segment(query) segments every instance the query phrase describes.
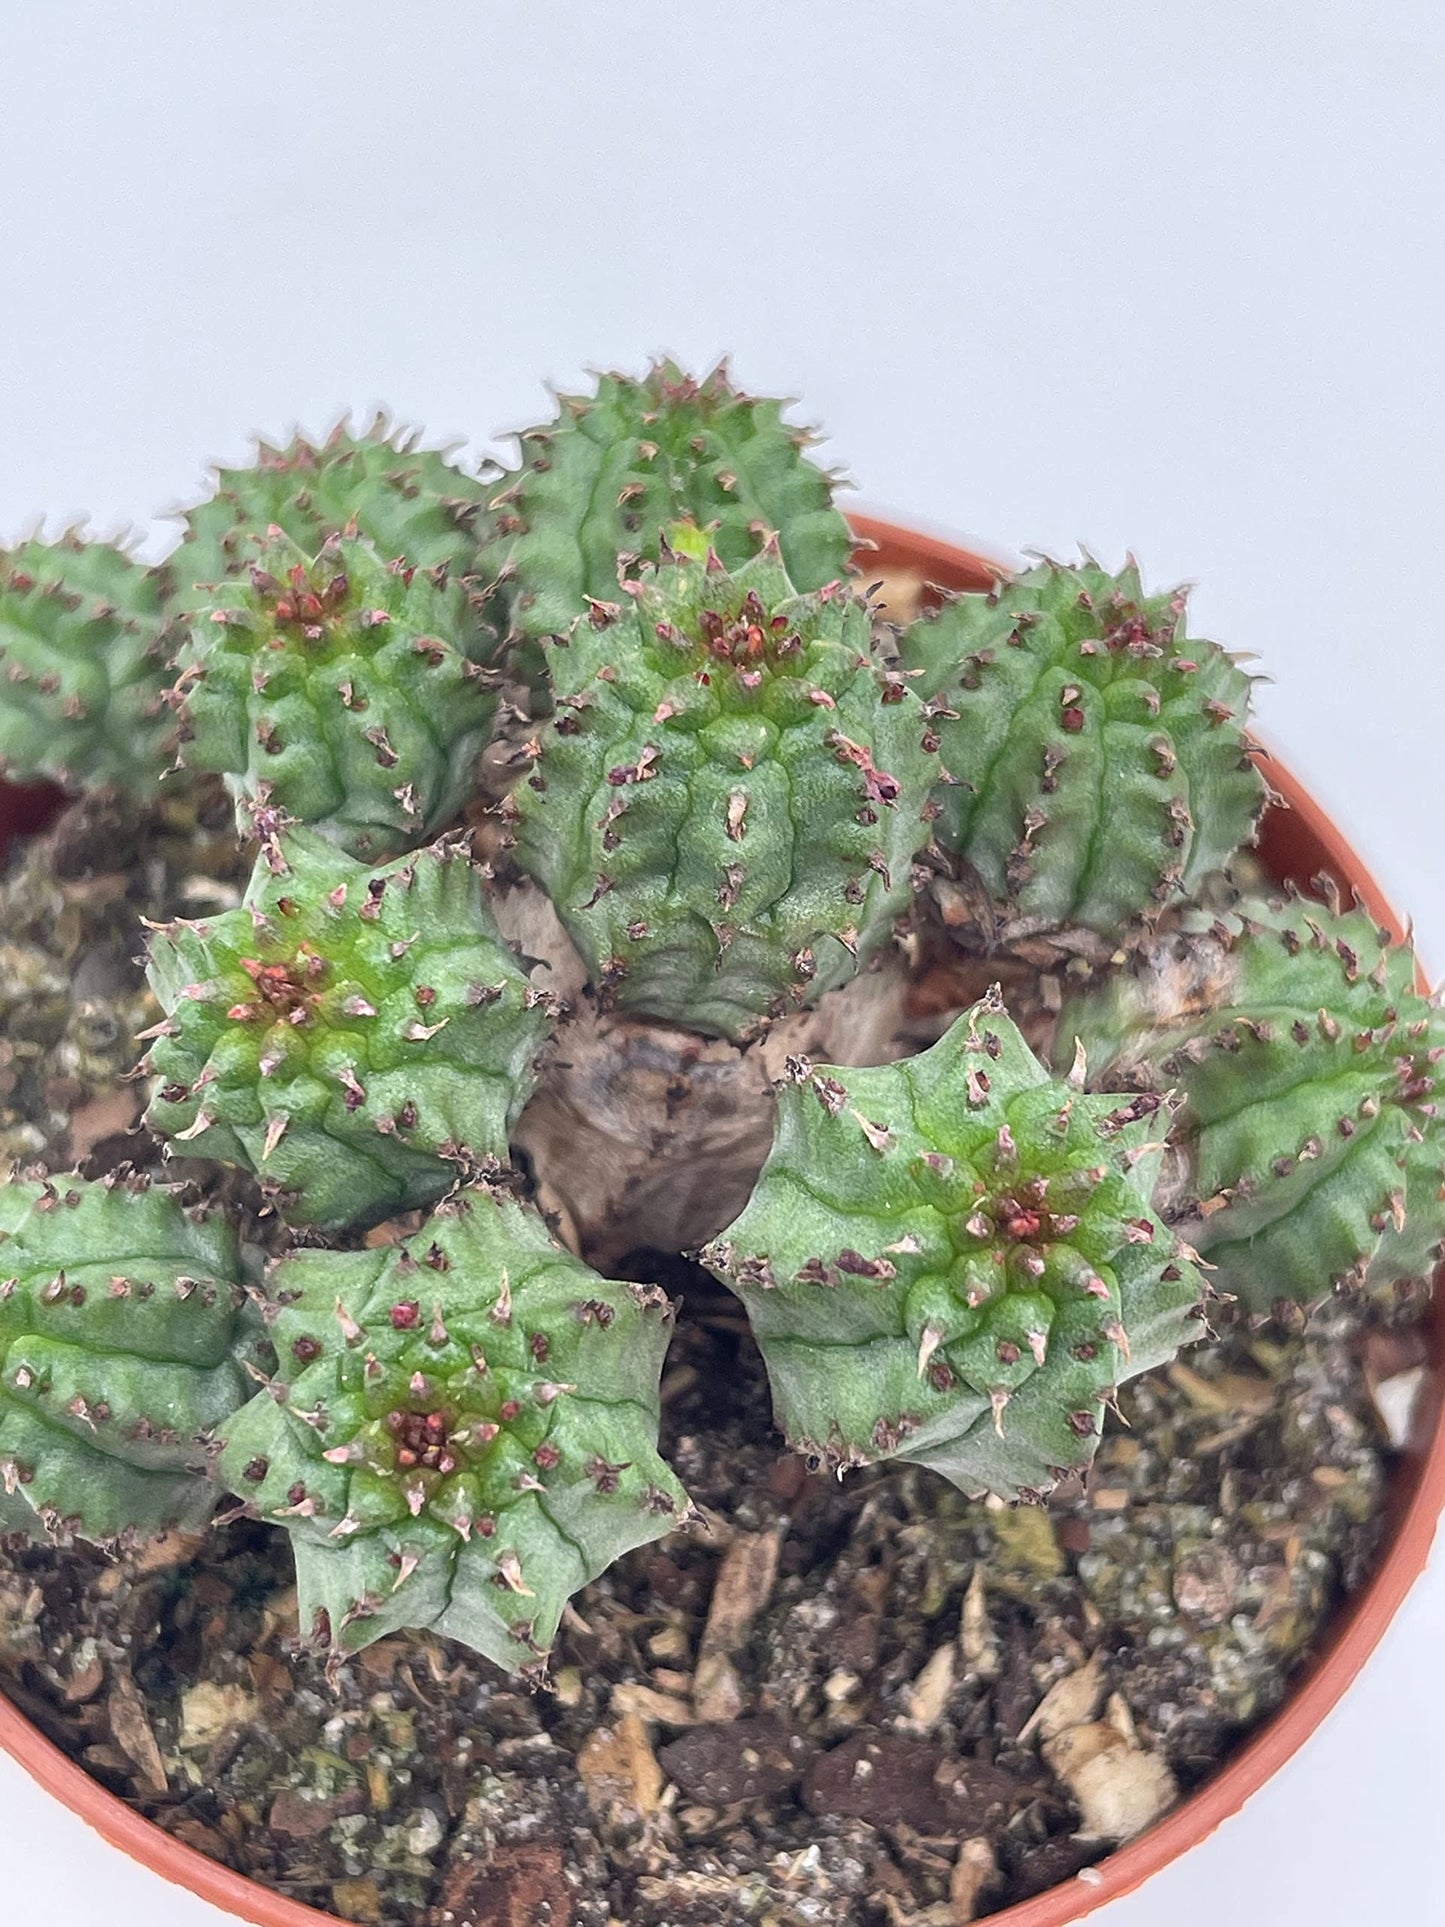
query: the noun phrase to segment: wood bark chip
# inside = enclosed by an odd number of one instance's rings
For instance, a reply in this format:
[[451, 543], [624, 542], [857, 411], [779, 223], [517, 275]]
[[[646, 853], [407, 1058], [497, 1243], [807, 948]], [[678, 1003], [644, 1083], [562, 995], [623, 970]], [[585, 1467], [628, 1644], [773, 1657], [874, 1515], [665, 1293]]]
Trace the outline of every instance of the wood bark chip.
[[570, 1927], [574, 1912], [571, 1894], [565, 1880], [563, 1855], [558, 1846], [542, 1843], [499, 1844], [485, 1860], [470, 1856], [455, 1861], [449, 1868], [440, 1900], [426, 1915], [426, 1927]]
[[909, 1723], [923, 1731], [929, 1731], [942, 1716], [955, 1682], [955, 1648], [951, 1643], [940, 1647], [935, 1651], [905, 1693], [905, 1704]]
[[959, 1635], [959, 1645], [968, 1671], [984, 1681], [996, 1678], [1001, 1668], [1000, 1644], [989, 1614], [983, 1561], [979, 1560], [975, 1567], [963, 1601]]
[[1030, 1796], [1032, 1789], [998, 1767], [976, 1760], [947, 1761], [940, 1745], [876, 1730], [863, 1730], [813, 1760], [805, 1775], [802, 1801], [813, 1813], [865, 1820], [877, 1827], [905, 1825], [924, 1835], [979, 1834], [1006, 1817]]
[[949, 1897], [952, 1927], [966, 1927], [980, 1916], [982, 1900], [1000, 1878], [1000, 1871], [991, 1842], [985, 1836], [974, 1836], [961, 1843], [950, 1882]]
[[1042, 1743], [1093, 1719], [1103, 1702], [1106, 1686], [1103, 1654], [1096, 1651], [1085, 1666], [1064, 1676], [1050, 1687], [1020, 1731], [1019, 1740], [1026, 1740], [1037, 1735]]
[[1042, 1750], [1049, 1765], [1070, 1792], [1081, 1813], [1081, 1834], [1120, 1843], [1134, 1838], [1172, 1806], [1180, 1794], [1170, 1767], [1162, 1757], [1135, 1746], [1108, 1720], [1078, 1725], [1047, 1742]]
[[129, 1672], [117, 1671], [112, 1679], [107, 1706], [110, 1729], [117, 1744], [139, 1773], [148, 1790], [158, 1795], [168, 1792], [169, 1783], [161, 1752], [139, 1694]]
[[617, 1809], [630, 1816], [645, 1817], [657, 1809], [665, 1781], [641, 1718], [634, 1712], [628, 1712], [612, 1727], [594, 1731], [577, 1756], [577, 1768], [593, 1811], [602, 1817]]
[[787, 1790], [799, 1780], [813, 1748], [774, 1715], [699, 1727], [661, 1749], [658, 1760], [667, 1774], [689, 1798], [711, 1807], [727, 1807], [739, 1801], [769, 1798]]
[[698, 1717], [709, 1723], [737, 1718], [746, 1700], [732, 1657], [744, 1647], [756, 1615], [767, 1605], [776, 1579], [783, 1528], [767, 1533], [734, 1533], [719, 1565], [695, 1670], [693, 1698]]
[[613, 1688], [612, 1709], [620, 1715], [632, 1715], [642, 1720], [664, 1725], [687, 1726], [694, 1724], [699, 1717], [687, 1701], [637, 1682], [623, 1681]]

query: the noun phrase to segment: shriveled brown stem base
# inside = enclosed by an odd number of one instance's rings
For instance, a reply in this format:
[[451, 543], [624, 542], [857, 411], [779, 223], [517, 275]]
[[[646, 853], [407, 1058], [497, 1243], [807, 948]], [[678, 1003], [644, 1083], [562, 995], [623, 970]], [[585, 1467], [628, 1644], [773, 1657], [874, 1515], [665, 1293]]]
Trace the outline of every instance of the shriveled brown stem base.
[[594, 1266], [607, 1270], [636, 1248], [675, 1252], [698, 1248], [741, 1212], [772, 1144], [775, 1087], [790, 1055], [849, 1065], [885, 1064], [917, 1048], [904, 1008], [909, 977], [901, 951], [886, 955], [847, 986], [826, 995], [815, 1008], [782, 1021], [760, 1042], [745, 1046], [601, 1009], [585, 987], [582, 964], [546, 899], [528, 886], [503, 895], [495, 907], [506, 936], [538, 965], [533, 981], [567, 1001], [568, 1014], [559, 1026], [538, 1086], [515, 1131], [514, 1145], [530, 1162], [543, 1208], [555, 1214], [565, 1239]]

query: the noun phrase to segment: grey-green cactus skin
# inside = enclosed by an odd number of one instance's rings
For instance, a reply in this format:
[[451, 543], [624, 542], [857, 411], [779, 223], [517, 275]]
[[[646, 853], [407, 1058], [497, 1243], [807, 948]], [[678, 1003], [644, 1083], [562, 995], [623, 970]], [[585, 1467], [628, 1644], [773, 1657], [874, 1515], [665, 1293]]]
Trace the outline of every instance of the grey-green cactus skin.
[[173, 757], [175, 724], [164, 698], [170, 679], [160, 578], [112, 543], [84, 540], [72, 532], [52, 544], [34, 539], [0, 554], [0, 773], [19, 782], [45, 778], [71, 789], [95, 789], [113, 785], [141, 797], [153, 792]]
[[313, 559], [275, 530], [251, 547], [248, 572], [224, 581], [197, 613], [182, 648], [175, 699], [183, 714], [185, 764], [224, 775], [237, 798], [239, 827], [247, 833], [259, 811], [311, 826], [355, 857], [378, 861], [414, 847], [450, 825], [475, 786], [478, 762], [489, 739], [498, 699], [483, 659], [491, 645], [473, 596], [443, 574], [387, 562], [361, 537], [332, 537]]
[[548, 649], [557, 712], [539, 733], [535, 769], [510, 800], [519, 819], [518, 861], [544, 886], [603, 994], [623, 1009], [740, 1040], [847, 979], [885, 942], [910, 899], [911, 859], [928, 838], [929, 795], [937, 769], [928, 721], [909, 686], [874, 649], [868, 604], [836, 583], [810, 596], [797, 594], [773, 544], [731, 574], [693, 529], [673, 531], [695, 549], [669, 553], [617, 604], [600, 605]]
[[298, 435], [284, 448], [261, 443], [252, 467], [217, 471], [212, 497], [185, 513], [185, 533], [166, 564], [178, 610], [191, 614], [214, 603], [214, 586], [247, 573], [255, 541], [276, 527], [309, 555], [316, 555], [329, 538], [353, 531], [372, 543], [385, 564], [400, 560], [423, 573], [439, 569], [460, 580], [475, 565], [484, 505], [496, 484], [467, 474], [440, 451], [421, 448], [414, 432], [394, 429], [380, 416], [358, 434], [341, 424], [320, 444]]
[[234, 1490], [294, 1538], [303, 1630], [343, 1651], [354, 1651], [393, 1630], [426, 1627], [459, 1640], [512, 1671], [543, 1668], [566, 1600], [622, 1554], [673, 1529], [687, 1513], [687, 1496], [657, 1453], [658, 1379], [671, 1331], [671, 1306], [655, 1287], [609, 1282], [557, 1246], [532, 1210], [480, 1186], [446, 1199], [419, 1233], [397, 1246], [358, 1252], [299, 1251], [279, 1264], [270, 1280], [271, 1332], [279, 1362], [276, 1379], [229, 1422], [221, 1469]]
[[[1175, 1088], [1185, 1102], [1177, 1125], [1187, 1164], [1187, 1194], [1199, 1206], [1188, 1232], [1217, 1271], [1215, 1282], [1258, 1315], [1283, 1305], [1309, 1305], [1333, 1290], [1428, 1278], [1445, 1241], [1445, 1124], [1442, 1119], [1445, 1012], [1417, 989], [1417, 966], [1409, 944], [1393, 944], [1362, 910], [1343, 912], [1312, 901], [1246, 899], [1235, 913], [1212, 920], [1200, 913], [1098, 992], [1065, 1007], [1060, 1024], [1060, 1050], [1071, 1053], [1077, 1036], [1087, 1053], [1091, 1076], [1132, 1087]], [[1195, 988], [1200, 974], [1210, 978], [1202, 999]]]
[[725, 566], [737, 570], [759, 551], [766, 533], [775, 532], [784, 562], [797, 591], [817, 590], [846, 574], [852, 541], [847, 524], [833, 503], [833, 479], [806, 457], [810, 434], [783, 421], [785, 402], [749, 396], [735, 387], [721, 365], [700, 380], [661, 360], [640, 379], [613, 372], [599, 377], [595, 396], [559, 396], [558, 419], [520, 434], [521, 468], [494, 487], [482, 569], [493, 578], [503, 624], [531, 674], [541, 639], [567, 633], [593, 600], [616, 601], [621, 577], [659, 559], [662, 531], [674, 521], [693, 521], [706, 531]]
[[948, 782], [939, 792], [938, 842], [976, 872], [1005, 936], [1083, 926], [1112, 940], [1192, 893], [1252, 837], [1267, 791], [1251, 759], [1246, 729], [1251, 679], [1219, 645], [1186, 634], [1184, 591], [1146, 596], [1132, 561], [1116, 575], [1089, 561], [1075, 567], [1047, 560], [989, 593], [960, 594], [908, 627], [899, 652], [935, 715]]
[[777, 1420], [795, 1447], [839, 1468], [897, 1458], [929, 1466], [969, 1492], [1033, 1498], [1094, 1457], [1104, 1410], [1122, 1380], [1166, 1361], [1198, 1334], [1199, 1272], [1150, 1204], [1170, 1112], [1161, 1098], [1096, 1097], [1050, 1077], [992, 995], [961, 1016], [928, 1051], [882, 1069], [798, 1066], [796, 1082], [780, 1091], [776, 1143], [745, 1211], [702, 1256], [743, 1301], [769, 1371]]
[[355, 862], [315, 833], [293, 831], [264, 847], [242, 907], [202, 922], [178, 920], [151, 933], [149, 980], [167, 1016], [154, 1033], [145, 1067], [156, 1079], [147, 1122], [175, 1148], [247, 1167], [291, 1221], [337, 1231], [434, 1201], [468, 1172], [506, 1161], [509, 1129], [531, 1088], [534, 1062], [551, 1027], [550, 1000], [532, 989], [520, 963], [500, 938], [483, 896], [481, 875], [460, 844], [443, 843], [376, 867]]
[[0, 1476], [6, 1496], [0, 1530], [30, 1529], [36, 1537], [68, 1532], [94, 1541], [132, 1540], [172, 1527], [201, 1527], [209, 1520], [220, 1492], [211, 1476], [215, 1428], [232, 1414], [251, 1389], [241, 1360], [252, 1348], [236, 1236], [222, 1218], [191, 1213], [170, 1193], [136, 1177], [88, 1181], [74, 1176], [32, 1181], [14, 1179], [0, 1187]]

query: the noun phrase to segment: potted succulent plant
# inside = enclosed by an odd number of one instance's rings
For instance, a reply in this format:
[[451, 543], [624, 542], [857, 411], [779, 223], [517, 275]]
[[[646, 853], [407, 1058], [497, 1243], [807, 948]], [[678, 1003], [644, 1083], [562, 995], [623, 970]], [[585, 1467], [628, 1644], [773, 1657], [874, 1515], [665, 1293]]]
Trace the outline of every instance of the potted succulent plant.
[[1422, 1565], [1445, 1480], [1429, 1282], [1445, 1232], [1444, 1017], [1355, 857], [1248, 736], [1249, 677], [1129, 565], [1045, 562], [1023, 572], [842, 514], [781, 406], [663, 364], [564, 401], [509, 473], [472, 474], [376, 424], [222, 474], [163, 568], [76, 536], [11, 550], [0, 565], [0, 745], [12, 818], [4, 903], [0, 1263], [0, 1741], [126, 1849], [249, 1920], [288, 1924], [795, 1920], [1062, 1923], [1130, 1887], [1229, 1813], [1323, 1716]]

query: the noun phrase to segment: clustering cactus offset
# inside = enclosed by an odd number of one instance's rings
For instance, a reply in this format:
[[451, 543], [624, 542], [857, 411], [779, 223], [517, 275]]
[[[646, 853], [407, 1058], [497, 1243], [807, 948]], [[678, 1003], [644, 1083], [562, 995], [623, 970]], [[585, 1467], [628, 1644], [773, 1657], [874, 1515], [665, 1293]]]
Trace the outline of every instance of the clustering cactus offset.
[[100, 1542], [207, 1523], [219, 1494], [212, 1477], [213, 1429], [230, 1416], [249, 1388], [240, 1360], [249, 1343], [236, 1237], [224, 1219], [190, 1212], [170, 1193], [137, 1176], [91, 1182], [70, 1176], [0, 1185], [0, 1476], [6, 1494], [0, 1529], [31, 1528], [36, 1535], [66, 1531]]
[[948, 783], [941, 791], [937, 841], [975, 872], [1003, 934], [1032, 934], [1082, 926], [1110, 940], [1197, 889], [1252, 837], [1266, 794], [1245, 733], [1251, 679], [1219, 645], [1186, 635], [1184, 591], [1146, 596], [1132, 561], [1116, 576], [1088, 560], [1077, 567], [1047, 561], [986, 594], [960, 594], [907, 628], [900, 645], [903, 661], [934, 708]]
[[912, 858], [926, 840], [937, 740], [911, 687], [874, 650], [868, 605], [839, 584], [797, 595], [774, 543], [730, 574], [695, 528], [673, 528], [677, 545], [617, 603], [599, 603], [548, 649], [557, 713], [540, 733], [535, 768], [514, 794], [520, 862], [544, 885], [599, 986], [623, 1008], [738, 1039], [845, 980], [884, 940], [910, 899]]
[[50, 779], [68, 788], [118, 787], [140, 796], [153, 791], [171, 758], [175, 727], [164, 697], [169, 680], [159, 578], [112, 543], [84, 540], [72, 532], [53, 544], [33, 539], [0, 554], [0, 773], [17, 780]]
[[341, 424], [320, 444], [297, 435], [284, 449], [261, 443], [253, 467], [218, 471], [212, 497], [185, 513], [186, 531], [167, 564], [178, 606], [191, 614], [213, 602], [209, 591], [228, 578], [245, 575], [252, 559], [251, 541], [274, 525], [312, 556], [333, 536], [354, 530], [373, 543], [384, 562], [402, 560], [414, 570], [442, 570], [460, 579], [475, 566], [483, 507], [493, 488], [447, 460], [443, 452], [420, 447], [415, 433], [395, 430], [380, 416], [358, 435]]
[[686, 1494], [656, 1452], [659, 1372], [671, 1333], [672, 1307], [656, 1287], [608, 1282], [554, 1244], [534, 1212], [481, 1187], [446, 1200], [417, 1234], [399, 1246], [351, 1253], [298, 1252], [273, 1272], [271, 1330], [279, 1363], [275, 1380], [228, 1423], [222, 1468], [232, 1488], [292, 1533], [304, 1632], [352, 1651], [398, 1628], [432, 1627], [515, 1670], [543, 1666], [567, 1598], [624, 1552], [672, 1530], [687, 1511]]
[[[517, 472], [470, 474], [383, 426], [261, 452], [254, 469], [224, 472], [160, 570], [74, 535], [0, 556], [0, 769], [88, 790], [0, 890], [0, 1143], [59, 1162], [159, 1157], [136, 1119], [123, 1036], [145, 1039], [149, 1126], [166, 1157], [221, 1160], [245, 1176], [201, 1175], [227, 1203], [209, 1218], [139, 1177], [17, 1176], [0, 1188], [0, 1532], [117, 1540], [208, 1520], [224, 1475], [246, 1511], [293, 1537], [303, 1631], [343, 1656], [403, 1627], [453, 1636], [513, 1671], [542, 1674], [568, 1598], [620, 1556], [688, 1521], [688, 1498], [658, 1454], [659, 1380], [673, 1309], [658, 1286], [605, 1279], [583, 1257], [633, 1271], [735, 1217], [701, 1255], [747, 1307], [788, 1441], [836, 1470], [898, 1458], [933, 1469], [967, 1493], [1030, 1500], [1091, 1463], [1120, 1382], [1167, 1360], [1205, 1329], [1197, 1245], [1250, 1313], [1309, 1304], [1332, 1286], [1423, 1278], [1445, 1241], [1444, 1012], [1416, 990], [1412, 955], [1336, 905], [1225, 903], [1266, 795], [1247, 734], [1250, 678], [1231, 655], [1186, 635], [1184, 594], [1145, 595], [1137, 570], [1048, 562], [893, 632], [849, 578], [849, 530], [783, 406], [659, 362], [640, 381], [613, 374], [522, 438]], [[1089, 996], [1062, 1012], [1056, 1079], [987, 985], [997, 951], [1019, 1022], [1051, 1038], [1064, 982], [1096, 972]], [[717, 1610], [693, 1681], [698, 1713], [726, 1697]], [[149, 983], [162, 1018], [131, 972], [135, 923], [150, 921]], [[264, 1289], [240, 1222], [276, 1256]], [[692, 1129], [707, 1151], [666, 1195]], [[176, 752], [199, 776], [156, 791]], [[909, 916], [917, 893], [952, 932]]]
[[1056, 1082], [1034, 1056], [994, 993], [969, 1010], [925, 1053], [881, 1069], [797, 1066], [796, 1081], [780, 1093], [776, 1143], [747, 1209], [702, 1256], [743, 1301], [768, 1368], [776, 1417], [794, 1446], [839, 1468], [895, 1458], [927, 1465], [969, 1492], [1032, 1497], [1093, 1458], [1105, 1409], [1122, 1380], [1167, 1360], [1197, 1333], [1202, 1283], [1188, 1253], [1150, 1204], [1170, 1116], [1165, 1098], [1084, 1095], [1076, 1079]]
[[483, 565], [493, 577], [512, 641], [526, 648], [549, 635], [566, 633], [592, 600], [616, 600], [620, 578], [659, 558], [661, 533], [672, 521], [691, 520], [706, 528], [724, 565], [735, 570], [757, 553], [767, 533], [775, 532], [790, 578], [800, 592], [821, 588], [846, 573], [853, 542], [847, 525], [832, 501], [833, 479], [806, 457], [810, 434], [783, 421], [784, 402], [748, 396], [733, 385], [723, 365], [699, 381], [663, 360], [639, 380], [616, 372], [600, 376], [595, 396], [560, 396], [558, 419], [520, 434], [521, 469], [492, 491], [492, 517]]
[[468, 1171], [506, 1158], [509, 1128], [531, 1087], [533, 1062], [550, 1028], [550, 1007], [499, 937], [482, 895], [481, 876], [460, 845], [442, 843], [375, 869], [350, 859], [314, 834], [297, 831], [265, 846], [242, 907], [199, 923], [180, 920], [153, 932], [149, 976], [167, 1019], [155, 1029], [146, 1066], [157, 1080], [147, 1121], [190, 1156], [212, 1156], [250, 1168], [291, 1220], [328, 1229], [364, 1224], [434, 1200]]
[[[1110, 1083], [1177, 1089], [1186, 1102], [1180, 1118], [1189, 1198], [1200, 1200], [1195, 1242], [1217, 1270], [1216, 1282], [1258, 1314], [1284, 1304], [1309, 1305], [1334, 1289], [1428, 1277], [1445, 1239], [1445, 1010], [1417, 991], [1415, 959], [1409, 944], [1396, 944], [1364, 913], [1297, 899], [1272, 903], [1260, 899], [1212, 921], [1200, 914], [1102, 989], [1063, 1011], [1060, 1044], [1069, 1051], [1079, 1035], [1093, 1067]], [[1203, 978], [1211, 980], [1206, 1003], [1194, 994]]]
[[236, 794], [243, 829], [259, 808], [314, 826], [351, 854], [369, 860], [393, 856], [445, 828], [475, 788], [477, 762], [489, 739], [497, 704], [494, 679], [483, 663], [488, 641], [473, 596], [440, 573], [385, 561], [360, 537], [332, 537], [312, 561], [289, 538], [274, 528], [254, 549], [247, 574], [223, 582], [188, 633], [177, 692], [185, 720], [187, 766], [224, 774]]

